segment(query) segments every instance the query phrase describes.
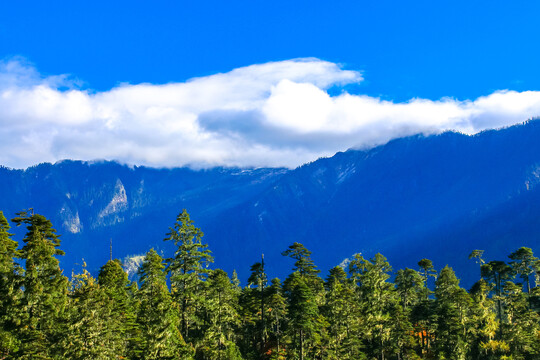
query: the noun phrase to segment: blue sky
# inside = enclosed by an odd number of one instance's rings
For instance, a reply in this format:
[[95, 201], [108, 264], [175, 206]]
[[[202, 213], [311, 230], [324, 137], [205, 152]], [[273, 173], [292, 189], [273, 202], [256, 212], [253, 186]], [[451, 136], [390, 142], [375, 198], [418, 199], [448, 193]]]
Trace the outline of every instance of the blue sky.
[[[159, 166], [201, 165], [262, 166], [294, 166], [348, 147], [370, 147], [398, 136], [451, 129], [473, 133], [486, 128], [504, 126], [539, 114], [536, 91], [540, 90], [539, 3], [531, 1], [302, 1], [94, 1], [90, 2], [66, 1], [5, 1], [0, 3], [0, 90], [5, 94], [0, 120], [4, 129], [0, 133], [6, 147], [0, 157], [1, 164], [17, 167], [64, 158], [112, 158], [127, 162]], [[192, 95], [191, 78], [200, 78], [215, 90], [216, 73], [231, 74], [221, 92], [239, 91], [230, 85], [239, 73], [244, 86], [265, 87], [258, 98], [209, 98], [195, 111], [173, 101], [163, 105], [163, 97]], [[326, 108], [329, 117], [311, 122], [314, 115], [309, 113], [310, 103], [326, 93], [334, 103]], [[197, 156], [176, 151], [182, 146], [165, 136], [176, 131], [188, 137], [181, 139], [193, 146], [204, 147]], [[258, 71], [277, 73], [275, 66], [292, 65], [301, 75], [286, 71], [277, 77], [252, 85], [261, 75]], [[127, 96], [140, 90], [150, 92], [145, 109], [134, 109]], [[427, 113], [437, 115], [442, 108], [449, 109], [445, 119], [414, 121]], [[9, 140], [24, 142], [25, 154], [9, 153]], [[305, 66], [287, 60], [310, 58], [300, 64], [323, 66], [308, 77]], [[158, 84], [179, 85], [183, 91], [164, 94]], [[343, 94], [358, 96], [352, 111]], [[366, 112], [385, 114], [368, 120], [361, 116]], [[39, 145], [40, 139], [60, 134], [58, 138]], [[70, 112], [83, 107], [89, 108], [87, 115]], [[304, 108], [296, 108], [290, 101], [305, 102]], [[142, 129], [140, 133], [127, 134], [134, 126]], [[302, 124], [288, 126], [298, 118], [304, 118]], [[155, 86], [141, 89], [135, 85], [143, 83]], [[152, 121], [142, 118], [154, 110]], [[32, 114], [19, 110], [27, 108], [37, 109]], [[376, 110], [361, 103], [377, 103]], [[269, 66], [252, 71], [255, 64]], [[489, 97], [506, 91], [506, 97]], [[312, 88], [290, 85], [312, 84]], [[403, 115], [411, 121], [395, 120]], [[165, 143], [170, 144], [166, 150], [158, 147]], [[110, 151], [93, 151], [96, 146]], [[28, 122], [26, 129], [20, 126], [21, 121]], [[350, 117], [347, 126], [340, 120]], [[275, 90], [277, 100], [269, 96]]]

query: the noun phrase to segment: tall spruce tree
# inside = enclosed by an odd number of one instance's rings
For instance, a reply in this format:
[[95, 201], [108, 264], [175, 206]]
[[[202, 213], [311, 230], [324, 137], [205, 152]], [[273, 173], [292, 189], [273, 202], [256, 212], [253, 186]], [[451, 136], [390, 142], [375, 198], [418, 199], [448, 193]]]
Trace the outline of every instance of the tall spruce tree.
[[427, 356], [430, 356], [431, 352], [431, 343], [434, 336], [435, 319], [433, 300], [429, 297], [433, 293], [429, 287], [429, 277], [435, 278], [438, 276], [431, 260], [424, 258], [417, 263], [420, 269], [419, 273], [422, 275], [424, 285], [422, 288], [423, 290], [422, 299], [416, 304], [412, 310], [412, 321], [415, 326], [415, 333], [417, 333], [420, 344], [421, 352]]
[[423, 277], [416, 271], [412, 269], [406, 268], [398, 270], [395, 280], [396, 290], [399, 300], [400, 305], [392, 309], [392, 316], [395, 320], [395, 332], [392, 336], [397, 347], [398, 357], [408, 356], [409, 357], [416, 353], [415, 338], [412, 334], [418, 334], [424, 330], [420, 323], [412, 324], [412, 315], [422, 301], [424, 301], [423, 297], [425, 293]]
[[416, 305], [422, 298], [425, 293], [424, 285], [424, 280], [420, 274], [416, 271], [412, 269], [406, 268], [404, 270], [402, 269], [398, 270], [395, 280], [396, 288], [397, 291], [401, 300], [401, 304], [404, 310], [408, 310], [410, 306]]
[[298, 273], [303, 276], [314, 276], [321, 272], [315, 265], [311, 257], [311, 252], [303, 244], [295, 242], [291, 245], [281, 255], [290, 257], [295, 260], [293, 271]]
[[522, 247], [510, 254], [509, 258], [514, 261], [509, 262], [513, 269], [514, 273], [518, 275], [523, 281], [526, 287], [526, 292], [529, 306], [529, 310], [532, 306], [531, 281], [531, 276], [535, 274], [535, 266], [540, 260], [536, 257], [535, 257], [531, 248]]
[[471, 296], [472, 302], [470, 309], [472, 320], [472, 339], [470, 342], [470, 350], [469, 354], [471, 359], [499, 359], [505, 355], [506, 349], [510, 350], [508, 344], [495, 340], [495, 337], [498, 331], [499, 323], [496, 318], [496, 313], [493, 311], [494, 307], [494, 303], [489, 297], [491, 287], [483, 278], [473, 285], [469, 292]]
[[[492, 284], [495, 291], [495, 296], [494, 298], [497, 305], [497, 316], [500, 323], [502, 324], [504, 320], [503, 314], [504, 291], [503, 291], [505, 283], [512, 277], [512, 269], [509, 265], [502, 261], [489, 261], [491, 262], [482, 265], [481, 267], [482, 277]], [[500, 335], [502, 336], [502, 332], [503, 326], [501, 326], [499, 328]]]
[[319, 344], [322, 325], [316, 300], [316, 296], [306, 282], [306, 276], [302, 275], [299, 271], [295, 271], [286, 279], [285, 284], [286, 293], [288, 298], [288, 305], [289, 333], [292, 340], [289, 355], [290, 358], [296, 358], [303, 360], [308, 357], [315, 358], [316, 348]]
[[323, 308], [323, 313], [327, 321], [328, 341], [327, 359], [360, 359], [365, 356], [361, 350], [362, 345], [357, 334], [360, 330], [360, 325], [358, 317], [358, 305], [356, 301], [354, 289], [345, 272], [341, 267], [337, 266], [330, 270], [325, 284], [326, 292], [326, 300]]
[[438, 356], [445, 359], [464, 360], [470, 344], [467, 331], [468, 321], [468, 310], [471, 306], [471, 300], [469, 294], [463, 289], [459, 287], [459, 282], [452, 268], [445, 266], [441, 271], [436, 281], [435, 295], [436, 299], [435, 305], [436, 309], [437, 321], [436, 329], [435, 333]]
[[248, 284], [256, 286], [258, 292], [252, 292], [250, 293], [258, 298], [259, 307], [258, 311], [259, 315], [258, 323], [259, 343], [260, 354], [263, 354], [265, 350], [267, 333], [266, 324], [266, 299], [267, 293], [266, 289], [267, 281], [267, 276], [264, 267], [264, 255], [261, 261], [256, 263], [251, 266], [251, 274], [248, 280]]
[[197, 349], [197, 358], [217, 360], [239, 360], [242, 358], [236, 344], [236, 334], [240, 323], [240, 319], [237, 309], [237, 304], [238, 300], [234, 285], [224, 271], [220, 269], [216, 269], [210, 273], [208, 280], [208, 288], [206, 304], [206, 321], [207, 325], [204, 330], [204, 336], [200, 346]]
[[139, 295], [141, 300], [137, 321], [140, 328], [142, 341], [140, 355], [141, 360], [159, 360], [166, 359], [170, 360], [187, 359], [191, 358], [191, 354], [182, 337], [178, 328], [179, 324], [178, 309], [173, 303], [166, 281], [165, 266], [162, 258], [152, 248], [146, 255], [138, 273], [140, 285]]
[[392, 269], [387, 260], [382, 254], [376, 254], [370, 261], [357, 254], [349, 264], [349, 271], [358, 286], [357, 294], [360, 311], [363, 315], [363, 330], [366, 342], [366, 349], [369, 355], [379, 359], [384, 360], [392, 353], [391, 334], [392, 323], [391, 312], [392, 304], [396, 301], [392, 283], [388, 282]]
[[514, 358], [519, 359], [533, 359], [540, 358], [540, 316], [536, 311], [532, 311], [529, 307], [529, 299], [528, 294], [523, 292], [523, 284], [516, 284], [511, 281], [507, 281], [504, 286], [504, 291], [505, 295], [504, 302], [504, 307], [506, 311], [506, 323], [500, 325], [505, 328], [503, 340], [508, 343]]
[[0, 211], [0, 358], [7, 358], [17, 351], [19, 343], [15, 333], [17, 318], [18, 305], [17, 302], [22, 294], [19, 288], [20, 284], [21, 270], [15, 260], [18, 255], [17, 249], [18, 245], [11, 237], [9, 224], [2, 211]]
[[131, 283], [128, 279], [128, 275], [123, 269], [120, 260], [117, 259], [108, 261], [105, 265], [101, 267], [98, 277], [98, 283], [106, 294], [112, 307], [107, 331], [111, 334], [109, 347], [117, 349], [117, 352], [123, 356], [133, 357], [137, 347], [135, 343], [138, 332], [136, 319], [137, 317], [137, 309], [135, 301], [130, 294], [130, 289]]
[[62, 273], [56, 256], [65, 254], [59, 248], [60, 240], [50, 221], [41, 215], [22, 211], [12, 221], [18, 226], [26, 225], [27, 232], [23, 240], [24, 245], [21, 251], [21, 258], [25, 263], [26, 270], [22, 282], [24, 293], [21, 299], [20, 306], [24, 310], [24, 314], [20, 320], [19, 333], [21, 344], [19, 351], [21, 359], [51, 359], [58, 355], [61, 351], [58, 346], [61, 335], [60, 325], [63, 321], [64, 310], [67, 303], [68, 280]]
[[268, 296], [267, 300], [268, 304], [268, 313], [269, 335], [272, 346], [270, 350], [271, 358], [274, 359], [285, 359], [285, 354], [283, 346], [283, 339], [285, 331], [285, 324], [287, 316], [287, 303], [283, 293], [281, 282], [278, 278], [271, 279], [271, 284], [268, 288]]
[[122, 347], [118, 345], [118, 336], [114, 330], [116, 326], [114, 319], [116, 314], [112, 303], [103, 289], [86, 269], [84, 264], [83, 272], [72, 277], [71, 283], [70, 300], [67, 312], [67, 325], [62, 339], [63, 357], [67, 359], [80, 360], [92, 359], [99, 360], [118, 359], [125, 355]]
[[[202, 315], [204, 312], [204, 297], [205, 287], [204, 283], [209, 272], [208, 265], [213, 262], [213, 258], [207, 244], [202, 244], [202, 239], [203, 233], [200, 229], [195, 227], [185, 208], [177, 217], [175, 224], [171, 229], [164, 241], [172, 241], [176, 247], [174, 258], [167, 259], [168, 265], [168, 270], [171, 275], [172, 294], [174, 299], [180, 306], [181, 326], [181, 334], [188, 343], [194, 338], [201, 337]], [[192, 333], [192, 330], [200, 330]]]

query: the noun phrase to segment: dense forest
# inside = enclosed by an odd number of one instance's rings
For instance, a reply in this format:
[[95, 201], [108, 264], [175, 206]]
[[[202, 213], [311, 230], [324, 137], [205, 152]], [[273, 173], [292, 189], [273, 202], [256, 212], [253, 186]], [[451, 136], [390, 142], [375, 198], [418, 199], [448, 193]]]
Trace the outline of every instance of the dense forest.
[[461, 287], [452, 267], [447, 266], [437, 271], [429, 259], [419, 259], [418, 269], [401, 269], [395, 272], [383, 255], [377, 254], [369, 260], [356, 253], [345, 266], [332, 268], [324, 279], [310, 257], [311, 252], [298, 242], [291, 245], [281, 254], [291, 258], [292, 271], [283, 282], [277, 278], [269, 280], [263, 257], [252, 265], [248, 283], [242, 287], [237, 276], [212, 267], [213, 256], [202, 240], [203, 234], [184, 209], [164, 239], [175, 244], [176, 251], [170, 259], [152, 249], [147, 252], [138, 273], [138, 281], [130, 281], [119, 260], [111, 260], [102, 266], [96, 278], [85, 269], [69, 278], [64, 275], [57, 257], [63, 255], [59, 237], [48, 219], [31, 211], [20, 212], [11, 221], [16, 226], [24, 226], [27, 230], [20, 246], [11, 233], [9, 222], [0, 211], [0, 359], [288, 359], [540, 359], [540, 263], [530, 248], [522, 247], [510, 254], [507, 261], [484, 261], [482, 249], [473, 251], [468, 257], [478, 264], [478, 281], [467, 291]]

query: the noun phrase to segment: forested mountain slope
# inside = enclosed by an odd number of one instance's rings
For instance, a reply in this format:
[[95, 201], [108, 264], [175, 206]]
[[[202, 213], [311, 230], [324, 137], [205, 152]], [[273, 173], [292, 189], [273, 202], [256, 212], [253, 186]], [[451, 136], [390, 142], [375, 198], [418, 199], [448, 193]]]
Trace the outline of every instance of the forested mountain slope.
[[[294, 241], [301, 242], [313, 251], [315, 262], [323, 269], [331, 268], [358, 251], [369, 257], [379, 250], [397, 267], [415, 267], [418, 259], [431, 258], [438, 269], [450, 263], [461, 269], [476, 269], [463, 255], [477, 248], [484, 249], [486, 260], [504, 258], [519, 245], [538, 249], [540, 239], [540, 121], [531, 121], [524, 124], [500, 130], [487, 131], [474, 136], [452, 133], [426, 137], [421, 135], [395, 140], [367, 151], [351, 150], [318, 160], [293, 170], [277, 169], [240, 170], [219, 168], [199, 171], [187, 169], [154, 169], [124, 166], [110, 162], [87, 162], [66, 161], [55, 164], [43, 164], [24, 170], [0, 169], [0, 207], [8, 217], [21, 209], [30, 207], [50, 218], [60, 233], [69, 257], [62, 260], [65, 269], [85, 258], [91, 268], [99, 266], [109, 257], [109, 242], [112, 237], [114, 257], [143, 253], [153, 246], [169, 252], [162, 240], [182, 208], [187, 208], [195, 222], [202, 229], [219, 266], [229, 271], [236, 268], [242, 278], [246, 276], [250, 266], [265, 252], [268, 274], [279, 276], [287, 272], [281, 252]], [[467, 284], [470, 280], [467, 274], [459, 274]]]

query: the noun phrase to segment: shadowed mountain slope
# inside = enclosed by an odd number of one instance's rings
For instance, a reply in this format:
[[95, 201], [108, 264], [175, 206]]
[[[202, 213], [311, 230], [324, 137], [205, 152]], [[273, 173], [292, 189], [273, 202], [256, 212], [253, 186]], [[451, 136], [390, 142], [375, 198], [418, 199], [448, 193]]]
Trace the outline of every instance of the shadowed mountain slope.
[[525, 124], [468, 136], [451, 132], [429, 137], [417, 136], [400, 139], [367, 151], [351, 150], [318, 160], [293, 170], [277, 169], [242, 170], [217, 168], [208, 170], [132, 168], [109, 162], [90, 163], [71, 161], [40, 165], [24, 170], [0, 169], [0, 208], [9, 216], [22, 208], [31, 207], [50, 218], [63, 236], [63, 248], [69, 253], [63, 261], [67, 270], [84, 257], [92, 269], [101, 266], [109, 256], [109, 238], [113, 239], [113, 250], [116, 257], [144, 252], [151, 246], [170, 252], [162, 240], [181, 208], [187, 208], [197, 226], [201, 227], [216, 258], [216, 266], [229, 271], [236, 268], [245, 280], [250, 265], [264, 252], [270, 275], [285, 276], [292, 264], [279, 254], [293, 241], [303, 242], [312, 252], [315, 261], [324, 271], [359, 251], [369, 258], [379, 251], [388, 257], [394, 267], [415, 267], [418, 260], [425, 257], [432, 259], [438, 269], [448, 264], [465, 270], [460, 275], [469, 285], [478, 274], [477, 266], [466, 258], [473, 249], [486, 249], [485, 259], [503, 259], [519, 246], [528, 246], [539, 252], [540, 231], [540, 121], [530, 121]]

